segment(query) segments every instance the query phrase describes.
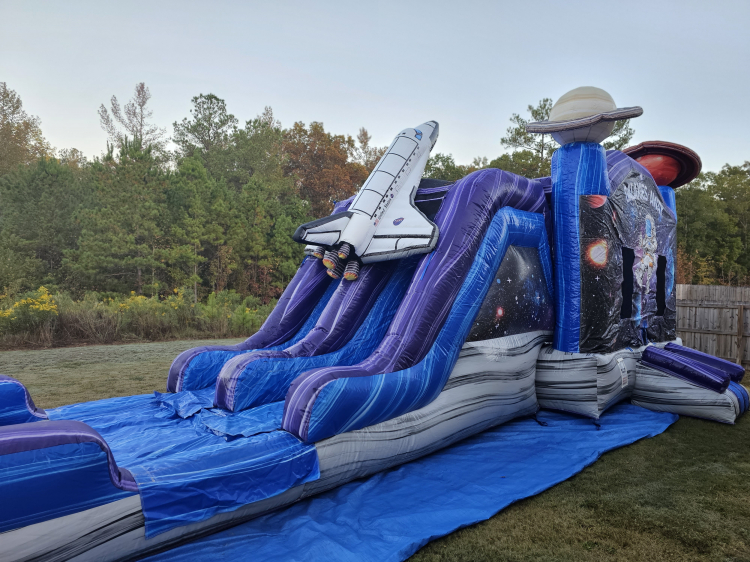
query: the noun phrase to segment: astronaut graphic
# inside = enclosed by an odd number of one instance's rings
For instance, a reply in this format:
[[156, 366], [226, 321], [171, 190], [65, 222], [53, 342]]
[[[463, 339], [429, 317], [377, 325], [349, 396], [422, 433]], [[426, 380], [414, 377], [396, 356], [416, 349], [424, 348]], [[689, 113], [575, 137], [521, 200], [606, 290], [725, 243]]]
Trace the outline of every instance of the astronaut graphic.
[[652, 283], [655, 278], [657, 263], [657, 246], [656, 227], [652, 215], [647, 213], [645, 216], [643, 229], [637, 238], [638, 246], [635, 250], [636, 264], [633, 268], [634, 283], [633, 290], [633, 312], [632, 317], [636, 326], [647, 330], [649, 323], [649, 294]]
[[648, 213], [645, 218], [645, 232], [640, 234], [639, 241], [639, 247], [636, 253], [640, 257], [640, 261], [634, 269], [634, 274], [637, 286], [636, 290], [643, 295], [647, 295], [656, 268], [657, 258], [656, 254], [657, 250], [657, 244], [656, 229], [653, 217]]

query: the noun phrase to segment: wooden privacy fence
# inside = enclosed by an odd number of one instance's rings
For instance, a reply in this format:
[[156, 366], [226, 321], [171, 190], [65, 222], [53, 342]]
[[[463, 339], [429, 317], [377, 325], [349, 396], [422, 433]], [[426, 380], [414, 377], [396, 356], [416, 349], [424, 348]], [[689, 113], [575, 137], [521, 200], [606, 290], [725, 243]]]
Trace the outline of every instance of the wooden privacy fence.
[[750, 336], [750, 287], [739, 287], [677, 284], [676, 288], [677, 308], [677, 335], [681, 337], [685, 346], [750, 367], [750, 345], [747, 341]]

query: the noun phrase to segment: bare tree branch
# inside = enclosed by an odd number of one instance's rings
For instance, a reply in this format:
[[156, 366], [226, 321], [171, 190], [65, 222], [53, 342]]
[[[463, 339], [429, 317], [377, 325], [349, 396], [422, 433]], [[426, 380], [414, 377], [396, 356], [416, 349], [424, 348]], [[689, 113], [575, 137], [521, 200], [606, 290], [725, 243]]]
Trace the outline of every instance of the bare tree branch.
[[158, 149], [162, 150], [166, 141], [166, 129], [160, 128], [149, 122], [154, 112], [146, 107], [152, 95], [144, 82], [136, 84], [133, 97], [122, 108], [114, 94], [110, 101], [110, 112], [102, 103], [98, 112], [102, 129], [107, 133], [109, 141], [118, 147], [122, 146], [125, 137], [139, 138], [144, 146], [151, 145]]

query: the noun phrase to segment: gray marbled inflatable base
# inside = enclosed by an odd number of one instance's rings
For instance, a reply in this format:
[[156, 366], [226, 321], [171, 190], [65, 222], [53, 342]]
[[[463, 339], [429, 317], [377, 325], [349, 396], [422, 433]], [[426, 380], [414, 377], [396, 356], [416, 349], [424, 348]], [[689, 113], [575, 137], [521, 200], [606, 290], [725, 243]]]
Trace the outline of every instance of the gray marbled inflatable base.
[[541, 350], [537, 364], [536, 388], [539, 405], [545, 409], [560, 410], [598, 419], [607, 408], [630, 397], [635, 381], [636, 362], [640, 359], [642, 348], [625, 348], [609, 354], [583, 354], [565, 353], [546, 346]]
[[[637, 363], [646, 346], [635, 348], [625, 348], [609, 354], [591, 354], [567, 353], [556, 350], [550, 346], [544, 346], [539, 354], [536, 373], [536, 387], [537, 399], [541, 408], [564, 411], [581, 415], [597, 420], [608, 407], [631, 397], [635, 384]], [[662, 347], [668, 342], [661, 342], [652, 345]], [[675, 342], [681, 344], [679, 337]]]
[[733, 424], [742, 411], [736, 395], [729, 391], [721, 393], [706, 389], [692, 383], [640, 364], [637, 369], [635, 385], [632, 395], [632, 404], [640, 406], [655, 411], [667, 412], [716, 421], [729, 424]]

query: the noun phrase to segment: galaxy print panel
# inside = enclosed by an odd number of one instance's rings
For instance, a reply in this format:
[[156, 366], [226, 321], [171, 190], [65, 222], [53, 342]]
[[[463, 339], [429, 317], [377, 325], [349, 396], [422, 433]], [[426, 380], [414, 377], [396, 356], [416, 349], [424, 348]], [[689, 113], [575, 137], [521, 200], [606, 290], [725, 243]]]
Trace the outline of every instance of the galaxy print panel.
[[[676, 308], [674, 274], [676, 248], [676, 220], [652, 179], [633, 170], [613, 192], [611, 196], [580, 196], [580, 213], [581, 254], [580, 263], [581, 289], [581, 327], [580, 352], [604, 353], [627, 347], [643, 345], [650, 341], [665, 341], [674, 339], [676, 332]], [[623, 306], [623, 298], [631, 300]]]
[[[675, 290], [676, 220], [652, 178], [641, 174], [634, 170], [621, 183], [610, 198], [614, 211], [615, 225], [623, 245], [634, 250], [635, 257], [632, 269], [633, 280], [632, 315], [630, 319], [623, 319], [622, 333], [639, 331], [642, 341], [666, 341], [676, 338], [676, 297]], [[658, 295], [661, 290], [663, 302], [660, 307]], [[659, 269], [660, 255], [663, 263], [661, 272]]]
[[605, 353], [616, 349], [619, 331], [619, 318], [622, 301], [622, 252], [619, 238], [614, 226], [613, 208], [605, 195], [584, 195], [579, 198], [581, 255], [580, 264], [581, 294], [580, 352]]
[[536, 248], [509, 246], [505, 256], [495, 276], [495, 280], [489, 290], [480, 308], [467, 341], [472, 342], [498, 338], [528, 332], [554, 329], [554, 317], [553, 304], [548, 291], [540, 259]]

